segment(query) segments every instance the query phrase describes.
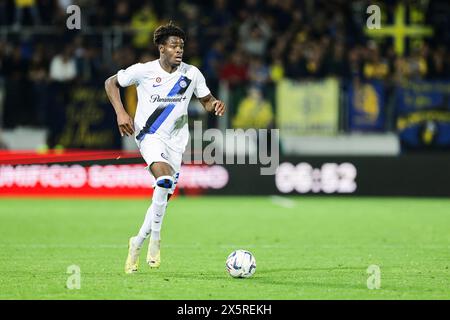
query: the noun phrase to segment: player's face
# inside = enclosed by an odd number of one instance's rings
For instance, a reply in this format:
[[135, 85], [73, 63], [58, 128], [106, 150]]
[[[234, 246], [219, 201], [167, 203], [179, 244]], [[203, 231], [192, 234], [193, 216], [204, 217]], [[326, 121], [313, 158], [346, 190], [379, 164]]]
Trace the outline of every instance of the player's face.
[[161, 53], [165, 55], [166, 58], [170, 65], [175, 66], [179, 66], [182, 61], [183, 52], [184, 48], [184, 42], [181, 38], [173, 36], [172, 36], [167, 39], [167, 40], [165, 44], [162, 49]]

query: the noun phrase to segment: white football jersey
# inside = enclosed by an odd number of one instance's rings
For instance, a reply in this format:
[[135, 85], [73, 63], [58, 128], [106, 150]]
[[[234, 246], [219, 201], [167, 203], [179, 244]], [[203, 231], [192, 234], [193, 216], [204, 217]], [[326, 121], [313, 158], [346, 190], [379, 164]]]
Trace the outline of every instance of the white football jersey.
[[187, 109], [193, 93], [200, 99], [211, 93], [206, 84], [205, 78], [197, 67], [182, 62], [173, 73], [166, 72], [161, 66], [158, 59], [145, 63], [138, 63], [131, 66], [126, 69], [118, 71], [117, 75], [118, 83], [123, 87], [132, 85], [136, 85], [138, 99], [137, 108], [134, 120], [135, 128], [135, 137], [138, 143], [144, 139], [146, 135], [153, 135], [161, 139], [170, 147], [179, 152], [184, 152], [189, 139], [188, 118]]

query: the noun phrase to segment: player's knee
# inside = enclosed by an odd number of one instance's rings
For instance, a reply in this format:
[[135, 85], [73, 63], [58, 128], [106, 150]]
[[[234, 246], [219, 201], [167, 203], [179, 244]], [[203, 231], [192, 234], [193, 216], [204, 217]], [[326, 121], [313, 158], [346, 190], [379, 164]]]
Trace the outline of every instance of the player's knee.
[[172, 176], [162, 176], [156, 179], [156, 186], [169, 190], [173, 187], [174, 183], [174, 180]]

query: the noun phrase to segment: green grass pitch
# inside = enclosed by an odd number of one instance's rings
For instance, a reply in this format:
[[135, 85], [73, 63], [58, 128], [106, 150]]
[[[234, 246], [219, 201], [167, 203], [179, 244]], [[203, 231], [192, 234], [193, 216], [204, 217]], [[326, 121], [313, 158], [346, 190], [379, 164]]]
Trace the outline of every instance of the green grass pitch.
[[[140, 270], [137, 274], [127, 275], [123, 273], [128, 237], [136, 233], [141, 224], [150, 200], [97, 199], [93, 200], [55, 199], [0, 199], [0, 299], [281, 299], [450, 299], [450, 199], [302, 197], [275, 198], [271, 197], [180, 197], [170, 202], [164, 222], [162, 236], [162, 266], [157, 270], [150, 269], [145, 265], [146, 244], [142, 251]], [[249, 279], [233, 279], [225, 272], [225, 259], [230, 252], [240, 248], [250, 250], [256, 256], [257, 266], [255, 275]], [[67, 267], [75, 264], [81, 269], [81, 288], [70, 290], [65, 286], [68, 278]], [[381, 271], [381, 289], [367, 289], [367, 268], [371, 265], [378, 265]]]

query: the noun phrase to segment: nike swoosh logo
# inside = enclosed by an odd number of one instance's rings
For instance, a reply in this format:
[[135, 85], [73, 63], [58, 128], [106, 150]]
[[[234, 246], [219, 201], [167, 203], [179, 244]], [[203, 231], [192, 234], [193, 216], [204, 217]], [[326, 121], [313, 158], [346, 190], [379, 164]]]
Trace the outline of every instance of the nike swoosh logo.
[[162, 85], [162, 84], [157, 85], [153, 84], [153, 87], [158, 87]]

